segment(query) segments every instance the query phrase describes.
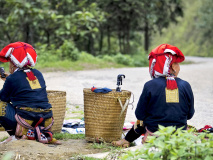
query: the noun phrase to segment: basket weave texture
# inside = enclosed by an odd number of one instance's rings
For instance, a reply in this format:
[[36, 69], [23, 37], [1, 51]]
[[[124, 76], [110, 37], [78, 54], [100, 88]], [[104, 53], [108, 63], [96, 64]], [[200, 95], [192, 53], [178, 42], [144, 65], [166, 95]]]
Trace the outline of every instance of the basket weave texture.
[[[54, 133], [61, 132], [62, 127], [65, 115], [66, 107], [66, 92], [62, 91], [60, 91], [48, 90], [47, 93], [49, 102], [52, 106], [53, 115], [54, 119], [54, 125], [52, 127], [52, 132]], [[5, 109], [7, 104], [8, 103], [0, 101], [0, 116], [4, 116], [6, 112], [5, 113]], [[4, 131], [4, 128], [2, 127], [0, 127], [0, 131]]]
[[[0, 101], [0, 116], [4, 116], [6, 113], [6, 109], [7, 103], [2, 101]], [[4, 131], [4, 129], [1, 125], [0, 127], [0, 131]]]
[[120, 139], [122, 134], [124, 121], [126, 116], [127, 109], [128, 105], [126, 108], [122, 114], [121, 115], [122, 109], [118, 99], [120, 99], [123, 105], [125, 104], [127, 100], [129, 100], [131, 96], [131, 92], [124, 90], [121, 92], [117, 92], [114, 90], [108, 93], [95, 93], [91, 91], [91, 89], [86, 88], [83, 90], [84, 94], [84, 108], [85, 130], [85, 137], [87, 141], [94, 142], [109, 142]]
[[60, 133], [63, 125], [64, 117], [65, 119], [66, 105], [66, 92], [64, 91], [59, 91], [47, 90], [47, 91], [49, 102], [52, 106], [53, 115], [54, 119], [54, 123], [52, 127], [52, 132], [55, 133]]

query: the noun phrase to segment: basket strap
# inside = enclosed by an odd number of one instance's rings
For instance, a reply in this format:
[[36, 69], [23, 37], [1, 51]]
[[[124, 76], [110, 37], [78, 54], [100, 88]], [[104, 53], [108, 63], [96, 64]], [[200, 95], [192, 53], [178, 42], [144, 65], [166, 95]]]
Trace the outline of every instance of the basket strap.
[[[134, 104], [133, 106], [134, 100], [134, 95], [131, 91], [131, 96], [133, 97], [132, 100], [132, 102], [128, 104], [131, 105], [132, 105], [132, 111], [134, 108]], [[131, 97], [130, 96], [130, 98], [131, 98]]]
[[125, 110], [128, 105], [130, 100], [128, 99], [130, 98], [127, 98], [125, 104], [123, 105], [120, 98], [118, 98], [120, 105], [122, 109], [122, 110], [119, 117], [121, 117], [121, 116]]

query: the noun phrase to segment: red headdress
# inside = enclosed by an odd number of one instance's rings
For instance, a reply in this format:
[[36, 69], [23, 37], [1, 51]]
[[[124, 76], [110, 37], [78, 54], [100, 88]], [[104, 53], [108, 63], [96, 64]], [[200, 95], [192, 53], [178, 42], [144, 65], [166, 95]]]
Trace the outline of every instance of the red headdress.
[[[22, 42], [14, 42], [16, 43], [12, 43], [3, 48], [0, 53], [0, 61], [3, 62], [8, 62], [10, 61], [19, 68], [22, 68], [28, 66], [32, 67], [35, 66], [37, 58], [37, 56], [36, 52], [32, 46], [30, 44]], [[32, 72], [33, 71], [27, 70], [26, 69], [26, 73], [30, 81], [31, 80], [35, 80], [36, 78]]]
[[175, 80], [173, 75], [171, 75], [170, 70], [171, 65], [175, 62], [178, 63], [182, 62], [185, 58], [183, 54], [177, 47], [167, 44], [161, 44], [150, 52], [149, 57], [149, 71], [152, 78], [156, 78], [160, 76], [168, 77], [167, 78], [167, 88], [170, 89], [175, 89], [177, 88], [177, 84]]

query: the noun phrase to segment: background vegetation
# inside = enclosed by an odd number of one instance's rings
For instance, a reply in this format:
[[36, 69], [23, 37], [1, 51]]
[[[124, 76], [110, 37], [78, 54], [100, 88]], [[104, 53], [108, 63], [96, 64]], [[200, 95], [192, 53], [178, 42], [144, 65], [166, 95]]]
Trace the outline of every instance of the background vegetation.
[[167, 43], [178, 46], [186, 55], [205, 56], [213, 56], [212, 50], [213, 34], [212, 28], [213, 6], [210, 0], [150, 0], [104, 0], [100, 1], [96, 0], [91, 1], [89, 0], [36, 0], [32, 1], [28, 0], [0, 0], [0, 47], [2, 48], [11, 42], [22, 41], [32, 44], [35, 48], [38, 54], [38, 68], [46, 68], [69, 69], [80, 70], [84, 69], [103, 68], [111, 66], [115, 67], [132, 66], [144, 66], [148, 65], [147, 56], [151, 49], [162, 43]]

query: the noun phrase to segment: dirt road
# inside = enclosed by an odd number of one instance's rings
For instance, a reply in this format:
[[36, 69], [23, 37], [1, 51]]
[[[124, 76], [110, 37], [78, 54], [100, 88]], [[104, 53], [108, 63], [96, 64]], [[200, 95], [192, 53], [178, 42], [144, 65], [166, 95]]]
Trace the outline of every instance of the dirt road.
[[[67, 102], [73, 106], [79, 105], [83, 110], [83, 88], [91, 88], [92, 86], [99, 87], [107, 87], [113, 89], [117, 88], [116, 87], [117, 74], [124, 74], [127, 76], [123, 81], [122, 89], [131, 91], [134, 95], [134, 106], [136, 107], [138, 100], [143, 88], [144, 83], [150, 79], [148, 71], [148, 67], [142, 67], [138, 68], [129, 68], [113, 69], [115, 68], [107, 69], [96, 70], [82, 71], [78, 71], [58, 72], [44, 73], [45, 78], [48, 91], [49, 90], [62, 90], [67, 92]], [[195, 63], [185, 65], [181, 65], [181, 70], [179, 74], [179, 77], [187, 81], [191, 84], [192, 89], [194, 93], [195, 102], [195, 106], [196, 112], [194, 116], [188, 123], [198, 128], [202, 127], [207, 124], [213, 125], [212, 117], [213, 113], [213, 58], [190, 57], [186, 57], [186, 61], [191, 61]], [[126, 122], [135, 121], [134, 110], [131, 106], [129, 106], [126, 118]]]

